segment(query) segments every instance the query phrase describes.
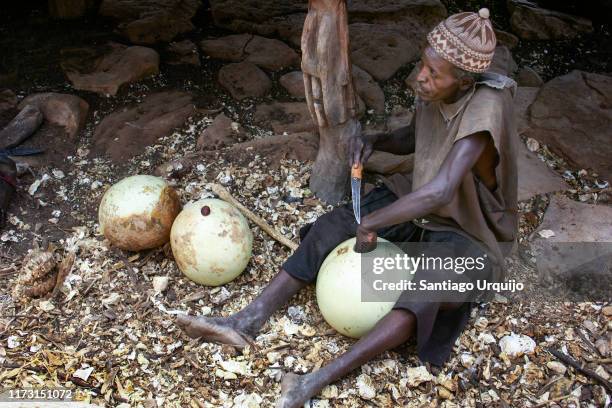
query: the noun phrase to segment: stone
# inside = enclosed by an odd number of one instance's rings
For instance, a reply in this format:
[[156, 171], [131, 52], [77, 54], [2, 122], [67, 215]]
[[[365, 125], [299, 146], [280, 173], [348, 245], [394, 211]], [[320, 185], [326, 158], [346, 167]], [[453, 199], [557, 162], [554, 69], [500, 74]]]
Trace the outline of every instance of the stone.
[[590, 168], [596, 171], [602, 179], [612, 180], [612, 145], [610, 141], [610, 123], [612, 123], [612, 77], [575, 70], [566, 75], [555, 78], [542, 86], [529, 110], [529, 128], [524, 134], [546, 144], [553, 152], [562, 156], [573, 166], [586, 169]]
[[574, 242], [578, 243], [591, 242], [612, 242], [612, 206], [588, 204], [574, 201], [562, 195], [554, 195], [551, 200], [541, 225], [536, 230], [553, 230], [554, 236], [546, 240], [551, 242]]
[[495, 29], [497, 30], [494, 30], [498, 46], [499, 45], [503, 45], [507, 47], [511, 50], [518, 45], [519, 40], [518, 37], [511, 33], [504, 31]]
[[239, 34], [235, 35], [231, 35], [215, 39], [204, 40], [200, 42], [200, 46], [203, 52], [212, 58], [226, 61], [239, 62], [243, 60], [244, 56], [244, 50], [247, 44], [253, 37], [251, 34]]
[[213, 58], [223, 60], [236, 62], [247, 61], [252, 63], [258, 66], [272, 71], [276, 71], [290, 67], [298, 66], [300, 61], [299, 55], [290, 47], [281, 41], [250, 34], [240, 34], [238, 35], [231, 35], [215, 39], [203, 40], [200, 45], [205, 54]]
[[208, 150], [213, 150], [228, 146], [240, 141], [245, 138], [245, 133], [243, 128], [238, 123], [234, 122], [223, 113], [221, 113], [214, 119], [212, 124], [202, 131], [197, 141], [197, 148]]
[[170, 43], [166, 49], [168, 56], [167, 62], [172, 65], [179, 65], [184, 64], [189, 65], [200, 66], [201, 65], [196, 44], [189, 40], [182, 40], [184, 41]]
[[529, 108], [536, 98], [540, 88], [532, 87], [518, 87], [514, 97], [514, 108], [517, 132], [519, 135], [524, 133], [529, 128]]
[[284, 132], [291, 133], [315, 131], [315, 125], [312, 119], [306, 103], [302, 102], [271, 102], [273, 103], [264, 104], [257, 106], [253, 119], [255, 123], [263, 127], [270, 128], [276, 133], [280, 134]]
[[48, 0], [49, 15], [53, 18], [62, 19], [70, 19], [82, 17], [89, 11], [91, 10], [95, 3], [94, 0]]
[[518, 68], [508, 47], [502, 45], [496, 47], [493, 59], [489, 68], [488, 71], [499, 73], [503, 75], [511, 76]]
[[553, 192], [567, 190], [570, 186], [565, 183], [561, 176], [548, 167], [536, 154], [528, 150], [523, 142], [519, 140], [517, 155], [518, 181], [518, 200], [521, 201], [530, 199], [537, 195]]
[[245, 62], [234, 63], [228, 64], [222, 67], [219, 71], [218, 78], [219, 84], [231, 94], [234, 99], [239, 100], [249, 97], [261, 97], [267, 94], [272, 87], [272, 83], [266, 74], [262, 70], [252, 63], [244, 61]]
[[174, 129], [183, 126], [186, 121], [195, 111], [195, 107], [189, 94], [177, 91], [166, 91], [148, 95], [141, 103], [122, 108], [107, 116], [98, 124], [94, 131], [91, 155], [96, 156], [108, 155], [113, 162], [120, 163], [130, 159], [135, 155], [143, 153], [146, 147], [155, 143], [159, 138], [170, 135]]
[[[561, 293], [565, 301], [601, 301], [608, 300], [612, 284], [610, 273], [612, 269], [612, 252], [609, 245], [612, 240], [612, 206], [588, 204], [574, 201], [562, 195], [553, 195], [542, 222], [536, 230], [537, 234], [531, 243], [531, 251], [536, 259], [537, 272], [543, 285], [554, 293]], [[547, 231], [553, 232], [545, 235], [538, 233]]]
[[[275, 1], [271, 0], [210, 0], [211, 10], [215, 25], [238, 32], [244, 32], [255, 33], [260, 35], [277, 37], [290, 42], [294, 46], [299, 47], [302, 28], [307, 10], [307, 2], [296, 0]], [[348, 3], [348, 20], [352, 23], [371, 23], [394, 28], [408, 38], [424, 39], [424, 35], [447, 15], [446, 9], [439, 0], [401, 0], [390, 2], [383, 0], [355, 0]]]
[[133, 46], [129, 47], [118, 44], [111, 44], [104, 47], [96, 48], [89, 48], [67, 49], [62, 50], [62, 56], [61, 67], [75, 89], [95, 92], [104, 95], [114, 96], [122, 85], [134, 82], [159, 73], [159, 54], [153, 49], [140, 46]]
[[319, 143], [319, 138], [317, 134], [312, 132], [299, 132], [286, 135], [277, 135], [235, 144], [228, 149], [225, 156], [230, 162], [245, 165], [252, 161], [257, 154], [260, 157], [273, 168], [279, 168], [281, 160], [290, 159], [297, 160], [301, 162], [311, 162], [315, 160], [317, 154]]
[[516, 81], [518, 86], [525, 87], [538, 87], [542, 86], [544, 82], [538, 73], [530, 67], [526, 66], [521, 68], [518, 72], [516, 76]]
[[349, 25], [351, 56], [351, 61], [374, 77], [377, 81], [383, 81], [392, 77], [400, 67], [419, 58], [422, 44], [418, 41], [410, 40], [392, 28], [380, 25], [364, 23], [355, 23]]
[[246, 55], [246, 61], [250, 62], [260, 67], [273, 71], [277, 71], [286, 68], [299, 66], [300, 58], [296, 52], [286, 44], [279, 40], [266, 38], [259, 36], [253, 36], [244, 49]]
[[303, 75], [302, 71], [293, 71], [283, 75], [279, 78], [279, 82], [287, 91], [291, 96], [297, 99], [305, 100], [305, 92]]
[[511, 15], [510, 22], [513, 32], [518, 35], [521, 39], [532, 40], [548, 40], [569, 39], [574, 38], [583, 33], [589, 33], [593, 31], [593, 26], [591, 21], [585, 18], [571, 15], [556, 11], [541, 8], [532, 2], [524, 0], [509, 0], [508, 3], [511, 10]]
[[519, 356], [525, 354], [530, 354], [534, 352], [536, 346], [536, 342], [530, 337], [525, 335], [512, 333], [503, 337], [499, 342], [499, 346], [501, 350], [505, 354], [510, 357]]
[[89, 109], [89, 105], [86, 101], [79, 97], [74, 95], [57, 93], [42, 93], [31, 95], [27, 97], [18, 105], [21, 110], [28, 105], [32, 105], [38, 108], [42, 113], [45, 120], [49, 123], [63, 127], [66, 133], [70, 139], [74, 139], [84, 126], [86, 121]]
[[385, 111], [385, 97], [382, 90], [378, 84], [367, 72], [355, 65], [352, 65], [352, 73], [354, 86], [357, 93], [364, 102], [366, 106], [374, 110], [376, 114], [382, 115]]
[[159, 0], [151, 1], [129, 0], [103, 0], [99, 10], [100, 15], [113, 18], [119, 21], [119, 32], [134, 44], [154, 44], [158, 42], [170, 42], [179, 34], [192, 31], [194, 27], [191, 20], [202, 3], [198, 0]]

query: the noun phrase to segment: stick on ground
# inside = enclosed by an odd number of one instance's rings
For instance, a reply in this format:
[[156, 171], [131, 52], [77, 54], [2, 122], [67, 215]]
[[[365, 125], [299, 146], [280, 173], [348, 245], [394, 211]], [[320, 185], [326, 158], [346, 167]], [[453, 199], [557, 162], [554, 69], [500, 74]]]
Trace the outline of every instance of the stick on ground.
[[559, 351], [551, 348], [547, 348], [547, 351], [563, 362], [571, 366], [577, 370], [581, 372], [588, 377], [600, 383], [610, 392], [612, 392], [612, 384], [608, 381], [596, 373], [592, 370], [585, 367], [574, 359]]
[[244, 215], [261, 228], [274, 239], [280, 243], [295, 251], [298, 247], [298, 245], [283, 235], [272, 227], [264, 220], [237, 201], [226, 188], [219, 184], [213, 184], [212, 189], [214, 193], [218, 195], [222, 199], [230, 203], [239, 209]]

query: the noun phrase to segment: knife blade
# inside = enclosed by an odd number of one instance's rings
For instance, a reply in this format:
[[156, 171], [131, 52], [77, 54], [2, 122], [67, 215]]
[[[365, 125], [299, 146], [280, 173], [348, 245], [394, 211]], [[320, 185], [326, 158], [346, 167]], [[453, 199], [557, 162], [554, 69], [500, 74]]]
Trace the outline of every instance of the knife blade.
[[353, 208], [354, 214], [357, 224], [360, 224], [360, 218], [361, 220], [360, 211], [360, 195], [362, 175], [363, 165], [360, 163], [356, 163], [351, 169], [351, 188]]

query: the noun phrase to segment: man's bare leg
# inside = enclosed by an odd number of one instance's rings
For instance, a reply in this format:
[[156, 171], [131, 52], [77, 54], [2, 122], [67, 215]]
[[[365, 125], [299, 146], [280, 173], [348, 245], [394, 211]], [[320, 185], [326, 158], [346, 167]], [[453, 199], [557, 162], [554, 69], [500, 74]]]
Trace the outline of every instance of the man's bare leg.
[[285, 375], [282, 382], [281, 397], [277, 404], [277, 408], [286, 408], [301, 407], [307, 400], [316, 395], [327, 385], [339, 379], [385, 351], [395, 348], [408, 340], [415, 330], [416, 326], [416, 318], [411, 312], [402, 310], [392, 310], [364, 337], [358, 340], [347, 352], [315, 372], [301, 376], [290, 373]]
[[[287, 408], [302, 407], [306, 401], [319, 393], [326, 385], [330, 384], [346, 375], [382, 353], [398, 346], [405, 342], [416, 332], [416, 318], [411, 311], [401, 310], [393, 310], [377, 323], [375, 327], [364, 337], [360, 339], [344, 354], [315, 372], [302, 376], [291, 373], [287, 374], [283, 377], [281, 389], [281, 396], [277, 404], [277, 408]], [[442, 303], [439, 310], [448, 310], [460, 307], [462, 303]]]
[[287, 301], [301, 289], [309, 284], [293, 277], [283, 269], [278, 273], [270, 282], [259, 296], [245, 308], [237, 313], [226, 318], [212, 318], [181, 315], [177, 316], [177, 323], [188, 336], [195, 338], [200, 337], [204, 340], [228, 344], [241, 348], [249, 344], [272, 314], [287, 303]]

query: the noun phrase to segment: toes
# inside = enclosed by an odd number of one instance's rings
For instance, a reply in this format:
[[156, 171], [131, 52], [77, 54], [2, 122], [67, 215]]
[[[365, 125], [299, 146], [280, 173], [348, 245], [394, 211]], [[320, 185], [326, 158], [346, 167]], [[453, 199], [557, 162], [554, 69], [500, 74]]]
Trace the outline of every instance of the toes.
[[193, 319], [191, 316], [184, 314], [178, 314], [176, 317], [176, 324], [180, 326], [180, 327], [184, 329], [188, 327], [191, 323]]

